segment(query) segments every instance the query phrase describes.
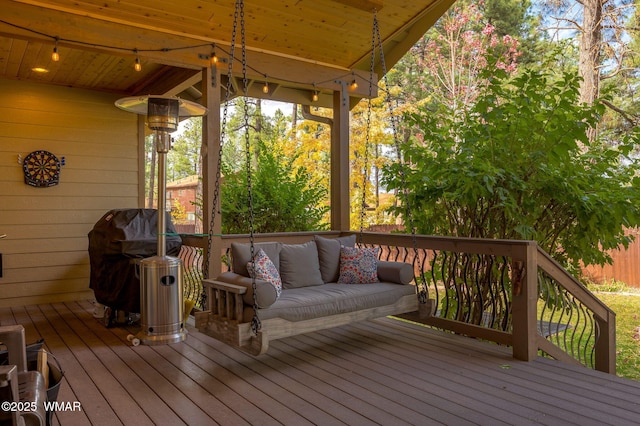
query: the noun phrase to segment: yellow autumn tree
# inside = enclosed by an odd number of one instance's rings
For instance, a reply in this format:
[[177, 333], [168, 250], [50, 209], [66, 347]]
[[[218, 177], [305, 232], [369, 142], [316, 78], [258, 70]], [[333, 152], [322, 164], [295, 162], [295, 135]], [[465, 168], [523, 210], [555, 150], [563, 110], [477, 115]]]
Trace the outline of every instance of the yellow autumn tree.
[[[388, 194], [379, 184], [380, 180], [379, 171], [387, 164], [393, 161], [395, 151], [393, 137], [383, 91], [381, 96], [371, 101], [370, 114], [368, 100], [364, 99], [357, 104], [350, 113], [350, 122], [351, 126], [349, 159], [350, 163], [350, 219], [352, 229], [360, 229], [361, 225], [366, 230], [370, 225], [395, 223], [395, 217], [386, 213], [387, 208], [395, 203], [396, 197], [392, 194]], [[295, 165], [303, 167], [317, 180], [330, 190], [330, 173], [331, 131], [330, 125], [312, 120], [301, 120], [292, 130], [287, 141], [283, 141], [283, 149], [290, 156], [294, 156], [295, 152], [299, 152]], [[312, 108], [311, 112], [315, 115], [328, 118], [332, 117], [332, 110], [323, 108]], [[329, 199], [320, 201], [329, 206]], [[363, 210], [363, 191], [365, 195]]]

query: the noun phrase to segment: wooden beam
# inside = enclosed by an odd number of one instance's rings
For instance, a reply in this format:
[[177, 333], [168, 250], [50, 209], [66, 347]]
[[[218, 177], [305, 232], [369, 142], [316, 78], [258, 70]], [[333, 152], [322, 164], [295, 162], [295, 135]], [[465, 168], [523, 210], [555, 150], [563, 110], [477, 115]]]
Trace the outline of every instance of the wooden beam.
[[194, 85], [199, 83], [202, 79], [202, 75], [198, 70], [172, 67], [167, 66], [161, 72], [145, 81], [145, 84], [129, 91], [135, 95], [162, 94], [168, 96], [174, 96]]
[[[203, 118], [201, 155], [202, 159], [203, 193], [203, 231], [214, 235], [212, 241], [211, 251], [204, 254], [206, 260], [208, 258], [209, 269], [208, 274], [205, 278], [217, 277], [221, 272], [220, 256], [221, 250], [220, 234], [221, 234], [221, 222], [220, 193], [215, 201], [214, 194], [216, 189], [219, 163], [220, 157], [220, 107], [221, 101], [220, 80], [220, 71], [216, 68], [207, 67], [202, 70], [202, 87], [204, 104], [208, 109], [207, 115]], [[214, 216], [214, 228], [209, 229]]]
[[383, 0], [332, 0], [338, 3], [359, 9], [365, 11], [373, 11], [374, 9], [378, 11], [383, 8]]
[[350, 144], [349, 135], [349, 93], [347, 87], [347, 82], [342, 82], [342, 89], [334, 93], [333, 120], [334, 124], [331, 129], [331, 181], [330, 185], [331, 225], [331, 230], [350, 231], [349, 168], [349, 148]]
[[[385, 63], [387, 71], [392, 68], [409, 50], [435, 23], [453, 4], [456, 0], [436, 0], [427, 9], [393, 33], [385, 37], [383, 41], [383, 47], [385, 54]], [[351, 66], [355, 69], [366, 70], [370, 69], [370, 54], [367, 54]], [[380, 76], [382, 72], [382, 65], [377, 56], [374, 68], [375, 72]]]

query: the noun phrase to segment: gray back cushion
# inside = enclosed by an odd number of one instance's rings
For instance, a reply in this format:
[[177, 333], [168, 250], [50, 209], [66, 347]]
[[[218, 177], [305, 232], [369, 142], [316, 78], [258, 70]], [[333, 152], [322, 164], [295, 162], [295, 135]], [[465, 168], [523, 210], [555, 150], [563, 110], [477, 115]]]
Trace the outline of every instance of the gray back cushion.
[[320, 285], [324, 284], [320, 271], [317, 247], [315, 241], [310, 241], [304, 244], [283, 244], [280, 251], [280, 268], [279, 270], [283, 285], [283, 289]]
[[339, 277], [340, 257], [340, 250], [341, 246], [350, 247], [355, 247], [356, 235], [351, 235], [332, 239], [321, 237], [316, 235], [314, 238], [317, 246], [318, 254], [320, 265], [320, 269], [322, 280], [326, 283], [336, 283]]
[[[247, 263], [251, 261], [250, 247], [250, 243], [231, 243], [232, 267], [233, 272], [248, 277]], [[263, 249], [265, 253], [273, 263], [279, 271], [279, 256], [282, 244], [278, 242], [267, 242], [263, 243], [254, 243], [254, 255], [258, 253], [259, 247]]]

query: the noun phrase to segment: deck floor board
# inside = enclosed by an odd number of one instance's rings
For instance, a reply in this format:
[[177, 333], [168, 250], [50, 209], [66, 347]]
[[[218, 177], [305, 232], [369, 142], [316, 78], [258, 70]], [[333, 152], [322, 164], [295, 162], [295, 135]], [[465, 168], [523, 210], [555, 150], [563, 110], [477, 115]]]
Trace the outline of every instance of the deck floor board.
[[[399, 361], [410, 354], [413, 368], [426, 374], [441, 375], [445, 379], [438, 386], [453, 386], [459, 393], [474, 389], [475, 398], [487, 406], [499, 407], [510, 401], [514, 404], [507, 408], [507, 412], [516, 413], [525, 416], [529, 410], [529, 420], [540, 423], [553, 425], [562, 422], [572, 423], [577, 415], [565, 406], [572, 401], [573, 393], [558, 398], [559, 390], [546, 388], [555, 381], [538, 382], [538, 369], [534, 370], [524, 376], [520, 375], [514, 365], [527, 365], [516, 361], [505, 354], [497, 357], [486, 354], [484, 345], [478, 346], [472, 339], [459, 345], [447, 335], [435, 336], [434, 340], [416, 340], [414, 333], [404, 333], [402, 329], [385, 329], [376, 325], [374, 330], [368, 329], [360, 331], [369, 335], [363, 343], [384, 351], [396, 352]], [[592, 424], [602, 424], [602, 418], [608, 414], [595, 412]], [[402, 337], [381, 346], [380, 343], [385, 336], [393, 340], [397, 336]], [[351, 340], [363, 339], [362, 335], [347, 336]], [[341, 330], [330, 330], [322, 333], [345, 333]], [[584, 419], [580, 424], [585, 424], [589, 420]], [[353, 328], [360, 328], [359, 324]], [[564, 383], [557, 384], [564, 387]]]
[[640, 417], [640, 383], [547, 359], [523, 362], [512, 359], [510, 349], [388, 318], [344, 326], [272, 342], [268, 353], [259, 357], [251, 357], [190, 328], [186, 341], [179, 344], [132, 347], [126, 336], [136, 329], [132, 327], [106, 327], [92, 316], [93, 307], [89, 300], [0, 309], [0, 325], [21, 324], [25, 326], [28, 343], [44, 337], [46, 347], [63, 367], [64, 375], [58, 396], [60, 402], [80, 402], [83, 411], [57, 411], [53, 419], [55, 425], [253, 425], [398, 425], [409, 424], [432, 425], [521, 425], [536, 424], [559, 425], [637, 425]]

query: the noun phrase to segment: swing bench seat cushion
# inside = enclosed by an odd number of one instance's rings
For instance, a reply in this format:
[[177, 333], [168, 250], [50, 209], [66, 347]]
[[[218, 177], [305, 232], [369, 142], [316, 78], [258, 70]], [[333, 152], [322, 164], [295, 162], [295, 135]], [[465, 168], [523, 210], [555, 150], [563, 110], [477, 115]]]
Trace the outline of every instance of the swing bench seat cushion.
[[[411, 285], [400, 285], [393, 283], [378, 282], [365, 285], [353, 285], [330, 283], [319, 286], [301, 287], [283, 291], [281, 296], [267, 309], [257, 309], [258, 318], [262, 320], [278, 318], [294, 322], [363, 310], [382, 306], [391, 305], [404, 296], [410, 295], [415, 297], [415, 288]], [[253, 310], [251, 306], [244, 305], [243, 322], [250, 322], [253, 316]]]

